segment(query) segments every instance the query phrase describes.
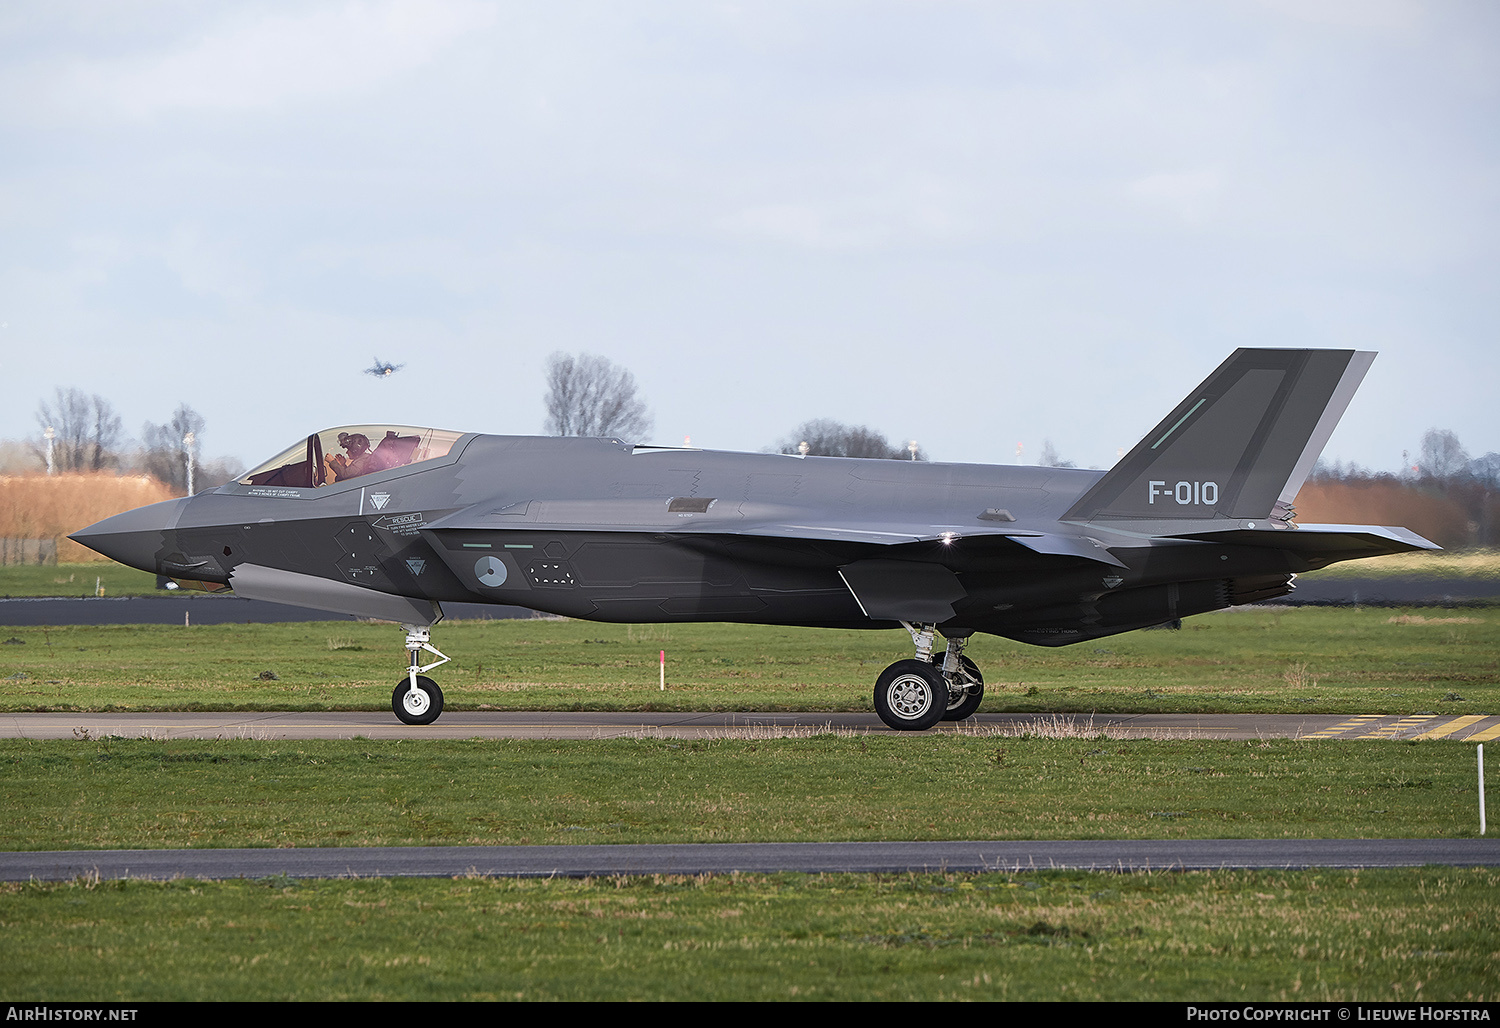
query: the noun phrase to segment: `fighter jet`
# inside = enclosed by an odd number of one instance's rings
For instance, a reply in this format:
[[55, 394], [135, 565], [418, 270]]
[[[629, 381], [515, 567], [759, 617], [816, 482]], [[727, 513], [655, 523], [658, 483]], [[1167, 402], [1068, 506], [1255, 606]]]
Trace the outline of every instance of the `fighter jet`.
[[372, 366], [363, 371], [367, 374], [379, 378], [388, 378], [396, 372], [404, 368], [404, 364], [396, 364], [382, 360], [376, 356], [373, 360]]
[[874, 709], [892, 730], [921, 730], [974, 714], [983, 696], [983, 673], [962, 651], [976, 632], [1047, 646], [1081, 642], [1289, 593], [1296, 574], [1352, 558], [1439, 547], [1401, 527], [1296, 524], [1291, 503], [1375, 356], [1348, 350], [1241, 349], [1235, 352], [1108, 472], [729, 452], [633, 445], [614, 439], [511, 437], [386, 425], [351, 426], [312, 433], [231, 484], [108, 518], [71, 537], [125, 564], [178, 579], [229, 586], [240, 595], [401, 624], [410, 662], [392, 695], [392, 711], [405, 724], [431, 724], [443, 710], [443, 692], [426, 673], [449, 659], [430, 643], [444, 601], [491, 602], [601, 622], [644, 623], [713, 621], [863, 629], [906, 627], [915, 652], [885, 668], [874, 685]]

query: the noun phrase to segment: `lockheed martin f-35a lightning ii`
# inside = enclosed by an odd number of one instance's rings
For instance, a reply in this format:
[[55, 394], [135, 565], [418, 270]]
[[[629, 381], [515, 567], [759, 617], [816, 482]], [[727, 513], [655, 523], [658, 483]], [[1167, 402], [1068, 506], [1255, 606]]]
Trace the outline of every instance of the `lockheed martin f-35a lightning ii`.
[[232, 484], [110, 517], [72, 537], [119, 562], [173, 578], [231, 587], [239, 595], [402, 624], [411, 661], [391, 698], [396, 717], [409, 724], [431, 724], [443, 710], [442, 690], [425, 673], [449, 659], [430, 644], [443, 602], [491, 602], [576, 618], [614, 623], [725, 622], [840, 628], [907, 628], [915, 651], [880, 673], [873, 692], [877, 714], [894, 730], [920, 730], [974, 714], [983, 696], [982, 672], [962, 651], [976, 631], [1049, 647], [1084, 641], [1287, 594], [1294, 575], [1347, 559], [1438, 547], [1402, 527], [1295, 524], [1292, 502], [1375, 355], [1347, 350], [1238, 349], [1109, 472], [707, 451], [634, 445], [614, 439], [511, 437], [386, 425], [351, 426], [313, 433]]

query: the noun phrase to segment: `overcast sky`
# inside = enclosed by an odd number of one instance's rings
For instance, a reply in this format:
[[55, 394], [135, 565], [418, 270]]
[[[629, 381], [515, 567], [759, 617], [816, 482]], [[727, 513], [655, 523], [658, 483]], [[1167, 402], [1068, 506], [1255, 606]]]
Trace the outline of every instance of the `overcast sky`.
[[[34, 435], [36, 404], [62, 385], [102, 394], [135, 434], [185, 401], [207, 418], [204, 451], [256, 464], [318, 427], [385, 422], [522, 435], [542, 431], [543, 361], [552, 350], [596, 352], [632, 369], [656, 418], [655, 442], [759, 451], [815, 416], [865, 424], [956, 462], [1035, 462], [1045, 441], [1082, 466], [1109, 466], [1237, 346], [1361, 348], [1381, 353], [1324, 456], [1393, 471], [1430, 426], [1453, 429], [1473, 455], [1500, 448], [1500, 3], [1385, 0], [1244, 0], [1240, 2], [726, 2], [399, 0], [200, 3], [136, 0], [7, 0], [0, 12], [0, 439]], [[383, 382], [361, 373], [376, 356], [406, 367]]]

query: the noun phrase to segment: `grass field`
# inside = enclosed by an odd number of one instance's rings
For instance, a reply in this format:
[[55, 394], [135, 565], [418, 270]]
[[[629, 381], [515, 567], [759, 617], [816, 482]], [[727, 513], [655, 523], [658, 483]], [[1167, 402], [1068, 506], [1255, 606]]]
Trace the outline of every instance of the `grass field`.
[[156, 588], [156, 576], [109, 560], [99, 560], [94, 562], [50, 565], [15, 565], [0, 567], [0, 597], [42, 597], [46, 596], [91, 597], [102, 587], [105, 596], [150, 595], [164, 594]]
[[[1500, 614], [1487, 610], [1465, 611], [1256, 607], [1188, 618], [1181, 631], [1143, 631], [1055, 650], [978, 635], [968, 649], [987, 679], [983, 711], [1176, 712], [1490, 713], [1500, 709]], [[435, 673], [450, 709], [693, 710], [869, 710], [874, 677], [890, 662], [911, 653], [904, 631], [865, 632], [727, 625], [621, 626], [561, 620], [442, 622], [433, 640], [455, 660]], [[388, 710], [390, 693], [406, 662], [400, 630], [387, 624], [313, 622], [287, 625], [0, 628], [0, 710]], [[667, 649], [668, 689], [658, 688], [658, 651]]]
[[1500, 551], [1484, 548], [1466, 550], [1418, 551], [1342, 562], [1301, 577], [1311, 580], [1326, 577], [1344, 577], [1377, 578], [1389, 576], [1425, 576], [1437, 578], [1483, 578], [1493, 581], [1500, 580]]
[[[315, 881], [24, 884], [0, 887], [0, 944], [10, 999], [901, 999], [1494, 1000], [1500, 980], [1500, 876], [1495, 871], [1432, 868], [1392, 872], [654, 877], [583, 881]], [[0, 814], [0, 844], [9, 849], [124, 847], [950, 838], [1421, 837], [1475, 834], [1473, 747], [1459, 743], [1149, 741], [827, 734], [795, 739], [313, 743], [121, 740], [0, 743], [7, 802]], [[1261, 609], [1190, 618], [1182, 631], [1143, 632], [1052, 651], [984, 637], [970, 647], [990, 683], [985, 710], [1483, 711], [1500, 706], [1500, 632], [1490, 611]], [[872, 677], [910, 647], [906, 635], [725, 626], [618, 626], [539, 620], [441, 624], [436, 643], [457, 658], [438, 675], [455, 708], [868, 709]], [[269, 626], [0, 629], [0, 704], [5, 709], [384, 709], [404, 658], [397, 628], [351, 622]], [[669, 690], [657, 691], [656, 652], [668, 649]]]
[[0, 849], [31, 849], [524, 844], [972, 839], [1472, 837], [1478, 829], [1474, 748], [1459, 742], [1373, 742], [1057, 739], [888, 734], [686, 741], [672, 739], [403, 741], [0, 740], [0, 772], [8, 791], [0, 816]]
[[[29, 883], [0, 886], [0, 948], [10, 1000], [689, 999], [1494, 1000], [1500, 939], [1500, 870], [1432, 868], [1388, 871], [650, 876], [579, 880], [319, 880]], [[0, 814], [0, 843], [7, 847], [443, 844], [936, 838], [1473, 836], [1475, 829], [1472, 747], [1457, 743], [1164, 742], [926, 736], [840, 737], [829, 734], [803, 739], [677, 743], [663, 740], [450, 742], [5, 741], [0, 757], [10, 800]]]
[[1017, 875], [754, 875], [558, 880], [383, 880], [24, 884], [0, 886], [0, 940], [8, 1000], [189, 1000], [975, 1000], [1492, 1001], [1496, 996], [1500, 871], [1429, 868], [1402, 871], [1242, 872], [1107, 874], [1040, 872]]

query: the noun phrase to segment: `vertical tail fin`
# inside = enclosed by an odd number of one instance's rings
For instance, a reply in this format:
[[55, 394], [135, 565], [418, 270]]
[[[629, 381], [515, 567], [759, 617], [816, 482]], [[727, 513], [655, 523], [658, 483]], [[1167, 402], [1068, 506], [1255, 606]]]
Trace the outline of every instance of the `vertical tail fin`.
[[1241, 349], [1236, 351], [1064, 515], [1064, 520], [1266, 518], [1279, 503], [1289, 507], [1373, 360], [1375, 353], [1346, 350]]

